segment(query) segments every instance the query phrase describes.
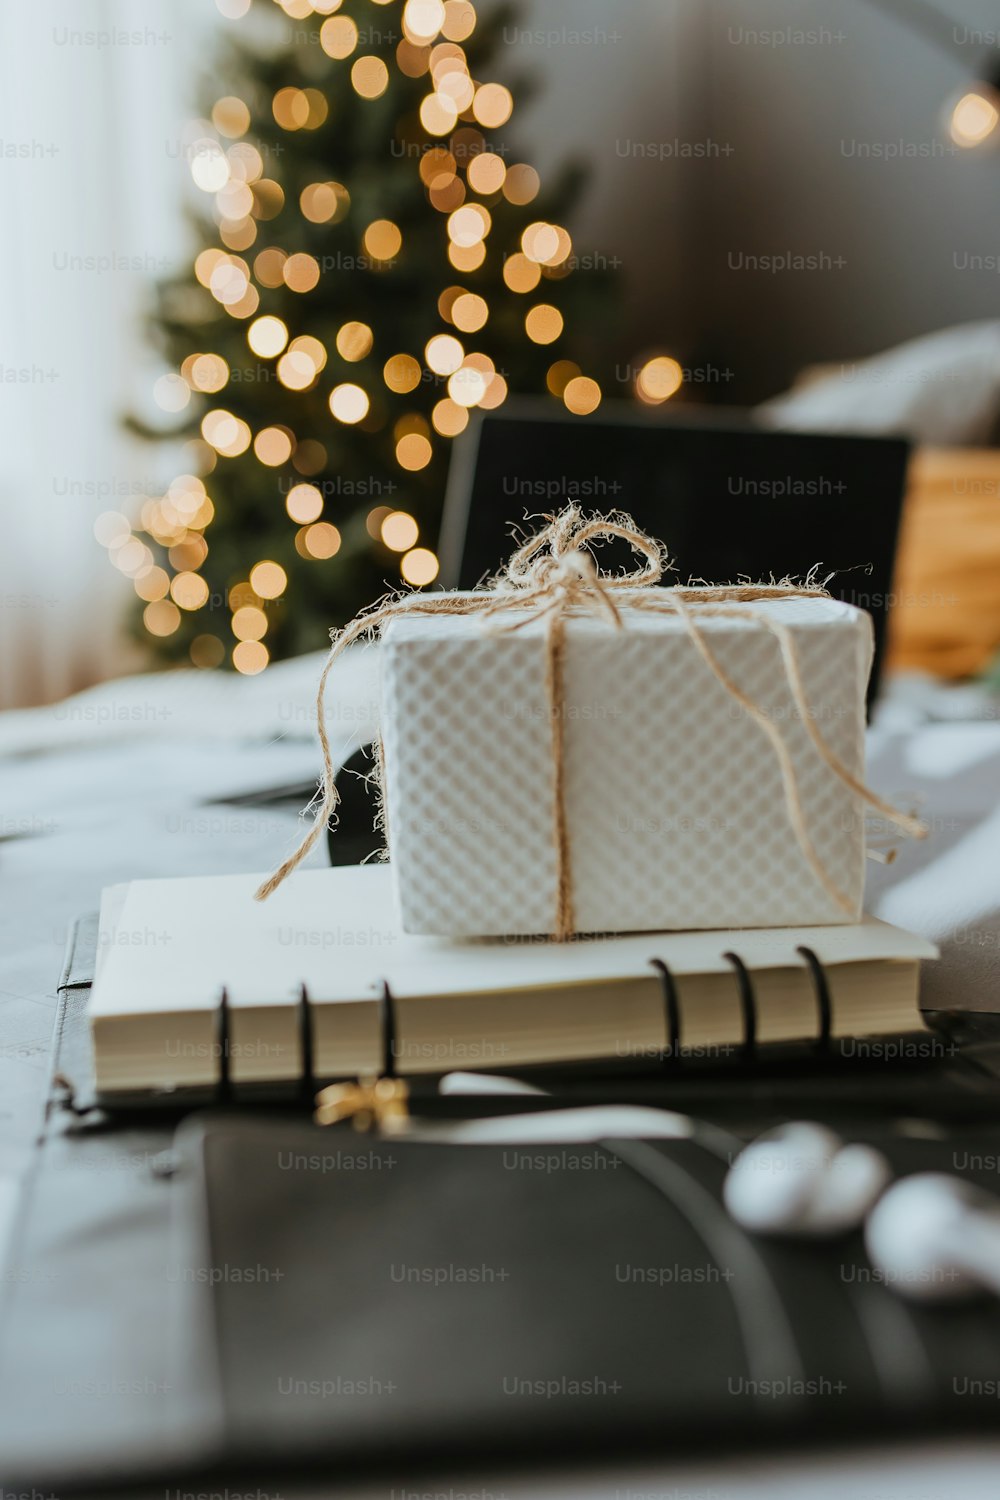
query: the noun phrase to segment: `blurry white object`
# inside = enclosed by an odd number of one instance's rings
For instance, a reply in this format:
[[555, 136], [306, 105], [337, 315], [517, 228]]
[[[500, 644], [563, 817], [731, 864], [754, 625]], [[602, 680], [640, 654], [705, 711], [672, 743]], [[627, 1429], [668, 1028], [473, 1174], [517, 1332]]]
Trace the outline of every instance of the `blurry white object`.
[[406, 1140], [444, 1141], [448, 1144], [595, 1144], [614, 1139], [688, 1139], [694, 1134], [694, 1122], [686, 1116], [669, 1111], [641, 1106], [608, 1105], [583, 1107], [445, 1123], [418, 1124], [406, 1132]]
[[545, 1091], [518, 1079], [488, 1074], [454, 1072], [444, 1076], [439, 1083], [439, 1093], [444, 1096], [508, 1096], [515, 1095], [544, 1096]]
[[887, 1191], [870, 1216], [865, 1231], [866, 1247], [873, 1263], [891, 1288], [916, 1301], [956, 1301], [989, 1292], [1000, 1296], [1000, 1199], [955, 1177], [937, 1173], [921, 1173], [903, 1179]]
[[917, 442], [946, 446], [989, 445], [1000, 425], [1000, 320], [947, 328], [866, 360], [847, 362], [806, 376], [802, 383], [758, 408], [758, 416], [770, 426], [781, 429], [904, 435]]
[[[182, 669], [111, 680], [56, 704], [0, 715], [0, 755], [18, 755], [146, 740], [227, 741], [304, 740], [317, 746], [315, 696], [325, 653], [318, 652], [273, 665], [260, 675], [249, 677], [226, 671]], [[375, 653], [363, 645], [344, 654], [330, 677], [326, 721], [332, 744], [346, 748], [370, 742], [379, 733]]]
[[0, 134], [7, 156], [30, 153], [30, 159], [4, 162], [5, 231], [0, 242], [0, 315], [5, 383], [0, 411], [0, 610], [0, 705], [49, 701], [129, 665], [120, 617], [135, 594], [94, 538], [94, 520], [103, 511], [132, 510], [138, 499], [190, 466], [177, 455], [157, 455], [123, 430], [122, 414], [146, 403], [163, 364], [149, 365], [143, 319], [153, 282], [183, 265], [190, 252], [190, 230], [181, 211], [191, 176], [181, 132], [205, 49], [205, 33], [222, 19], [214, 6], [187, 0], [138, 18], [130, 0], [77, 0], [71, 7], [0, 6], [0, 54], [6, 62], [0, 94]]
[[845, 1145], [835, 1133], [820, 1125], [800, 1121], [760, 1137], [742, 1152], [730, 1170], [724, 1185], [724, 1200], [729, 1213], [744, 1229], [761, 1234], [817, 1238], [838, 1236], [858, 1227], [892, 1176], [887, 1161], [877, 1150], [861, 1144]]

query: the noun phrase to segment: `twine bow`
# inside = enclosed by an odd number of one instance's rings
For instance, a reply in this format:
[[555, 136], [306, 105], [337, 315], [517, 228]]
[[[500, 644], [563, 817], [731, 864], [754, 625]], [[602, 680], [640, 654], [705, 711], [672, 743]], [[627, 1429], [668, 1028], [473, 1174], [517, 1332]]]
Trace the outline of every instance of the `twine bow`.
[[[784, 598], [830, 598], [829, 592], [812, 582], [656, 588], [668, 565], [666, 549], [622, 513], [585, 518], [576, 506], [566, 506], [515, 551], [503, 569], [482, 591], [466, 596], [401, 594], [375, 604], [342, 630], [331, 634], [332, 644], [317, 687], [317, 723], [323, 759], [321, 798], [312, 826], [294, 852], [256, 892], [256, 899], [264, 901], [305, 858], [333, 817], [340, 801], [325, 720], [325, 693], [331, 668], [347, 647], [400, 615], [480, 615], [502, 630], [517, 630], [536, 620], [546, 620], [546, 692], [551, 728], [551, 769], [554, 843], [557, 857], [557, 891], [552, 936], [563, 941], [574, 933], [571, 856], [564, 783], [564, 697], [566, 622], [571, 613], [584, 611], [604, 620], [616, 631], [625, 628], [621, 605], [653, 613], [672, 614], [680, 619], [697, 653], [718, 683], [769, 739], [779, 764], [787, 813], [801, 853], [830, 899], [849, 915], [853, 904], [834, 882], [816, 849], [806, 821], [791, 751], [780, 725], [727, 675], [697, 623], [699, 617], [751, 618], [776, 638], [797, 715], [822, 762], [855, 795], [912, 838], [926, 837], [926, 825], [880, 798], [852, 773], [821, 736], [809, 707], [794, 638], [788, 626], [762, 612], [733, 607]], [[601, 573], [589, 548], [594, 541], [625, 540], [642, 561], [632, 572], [615, 575]]]

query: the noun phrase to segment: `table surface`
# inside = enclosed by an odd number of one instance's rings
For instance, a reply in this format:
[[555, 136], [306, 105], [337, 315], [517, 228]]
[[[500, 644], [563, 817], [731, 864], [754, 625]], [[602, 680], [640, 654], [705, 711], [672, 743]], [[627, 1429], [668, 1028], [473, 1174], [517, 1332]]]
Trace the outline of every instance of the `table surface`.
[[[0, 715], [0, 868], [4, 897], [0, 905], [0, 1251], [14, 1184], [29, 1165], [44, 1103], [56, 989], [69, 927], [76, 915], [96, 908], [103, 885], [135, 878], [267, 870], [288, 851], [300, 827], [294, 811], [238, 800], [257, 791], [314, 780], [317, 770], [314, 692], [321, 657], [308, 657], [271, 669], [259, 679], [192, 673], [159, 674], [111, 683], [53, 708]], [[703, 1500], [823, 1500], [855, 1495], [882, 1500], [977, 1500], [998, 1493], [1000, 1444], [963, 1441], [923, 1446], [703, 1461], [561, 1475], [449, 1476], [446, 1483], [419, 1482], [419, 1493], [519, 1497]], [[961, 776], [971, 772], [1000, 794], [1000, 723], [932, 725], [913, 734], [876, 736], [873, 779], [882, 790], [898, 795], [900, 774], [922, 777], [926, 813], [939, 822], [945, 862], [979, 839], [992, 851], [988, 879], [974, 882], [980, 908], [1000, 913], [1000, 870], [993, 805], [961, 805], [971, 795]], [[377, 718], [374, 652], [351, 653], [334, 678], [327, 701], [332, 740], [341, 755], [370, 737]], [[892, 870], [876, 870], [871, 886], [873, 908], [938, 937], [937, 881], [929, 891], [921, 856], [903, 857]], [[322, 1493], [314, 1487], [288, 1485], [282, 1493], [306, 1500]], [[354, 1488], [358, 1500], [389, 1495], [389, 1486]], [[395, 1486], [394, 1500], [410, 1493]]]

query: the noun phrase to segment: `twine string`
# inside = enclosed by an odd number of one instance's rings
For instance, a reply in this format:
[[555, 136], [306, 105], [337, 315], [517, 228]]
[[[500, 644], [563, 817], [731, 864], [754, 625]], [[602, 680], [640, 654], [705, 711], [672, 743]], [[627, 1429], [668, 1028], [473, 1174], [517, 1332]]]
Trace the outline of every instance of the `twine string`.
[[[809, 706], [794, 636], [787, 626], [761, 611], [732, 608], [782, 598], [830, 598], [826, 590], [814, 584], [746, 584], [655, 589], [668, 565], [666, 549], [622, 513], [584, 519], [576, 506], [567, 506], [516, 549], [506, 565], [483, 591], [466, 596], [402, 594], [378, 602], [333, 636], [317, 691], [317, 722], [324, 769], [313, 823], [295, 850], [256, 891], [256, 900], [266, 900], [300, 864], [335, 817], [340, 798], [325, 720], [325, 695], [332, 667], [350, 645], [381, 630], [391, 619], [415, 615], [480, 616], [491, 630], [512, 631], [545, 620], [545, 688], [551, 726], [551, 776], [557, 884], [553, 937], [562, 941], [574, 933], [571, 857], [564, 768], [566, 620], [580, 610], [605, 620], [615, 631], [624, 628], [621, 606], [676, 615], [710, 674], [768, 738], [780, 769], [786, 810], [800, 853], [832, 901], [849, 914], [853, 905], [829, 875], [809, 831], [791, 750], [779, 724], [728, 676], [698, 625], [696, 617], [753, 619], [776, 639], [793, 704], [814, 748], [826, 767], [861, 801], [869, 804], [907, 835], [925, 838], [926, 825], [880, 798], [852, 773], [821, 735]], [[629, 573], [602, 574], [589, 547], [594, 541], [625, 540], [642, 562]]]

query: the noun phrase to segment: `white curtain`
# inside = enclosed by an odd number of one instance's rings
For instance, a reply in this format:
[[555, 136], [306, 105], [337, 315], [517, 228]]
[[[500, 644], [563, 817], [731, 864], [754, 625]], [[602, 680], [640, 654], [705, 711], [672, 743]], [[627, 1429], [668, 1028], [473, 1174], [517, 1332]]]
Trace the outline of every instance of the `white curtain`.
[[103, 510], [129, 510], [136, 495], [155, 488], [162, 459], [122, 431], [121, 415], [135, 404], [149, 412], [151, 384], [161, 369], [149, 351], [141, 324], [151, 285], [162, 272], [182, 261], [188, 245], [181, 207], [191, 185], [180, 143], [206, 27], [222, 24], [212, 0], [181, 0], [142, 6], [122, 0], [43, 0], [43, 4], [0, 5], [0, 707], [49, 701], [122, 669], [129, 663], [120, 621], [133, 593], [94, 538], [93, 521]]

